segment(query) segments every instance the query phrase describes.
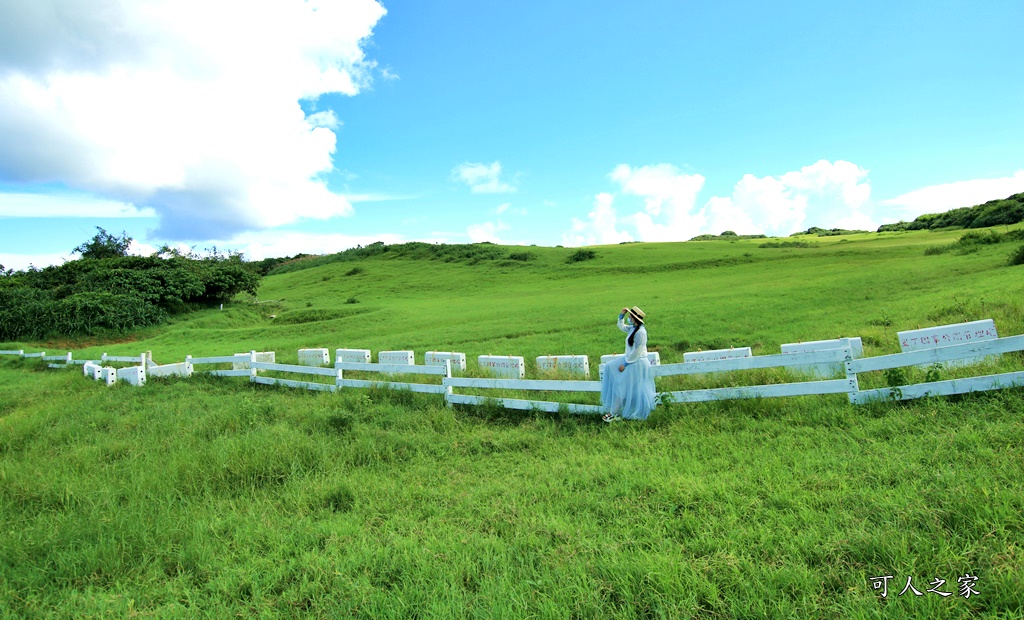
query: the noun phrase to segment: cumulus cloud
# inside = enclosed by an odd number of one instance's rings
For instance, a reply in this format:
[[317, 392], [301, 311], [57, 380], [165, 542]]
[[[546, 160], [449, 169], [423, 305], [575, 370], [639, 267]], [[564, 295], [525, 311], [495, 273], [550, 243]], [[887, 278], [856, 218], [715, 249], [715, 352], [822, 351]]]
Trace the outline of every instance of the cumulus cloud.
[[500, 162], [496, 161], [490, 164], [478, 163], [463, 163], [453, 169], [452, 174], [452, 179], [465, 183], [473, 193], [509, 193], [517, 191], [515, 187], [501, 180], [502, 167]]
[[613, 206], [614, 196], [609, 193], [601, 193], [595, 196], [594, 208], [588, 215], [587, 221], [583, 221], [576, 218], [572, 218], [572, 227], [570, 231], [563, 235], [563, 245], [573, 247], [582, 245], [611, 244], [627, 241], [632, 241], [633, 237], [627, 232], [618, 230], [618, 217]]
[[973, 206], [992, 200], [1005, 198], [1014, 194], [1024, 192], [1024, 170], [1020, 170], [1008, 177], [970, 180], [925, 187], [903, 194], [894, 198], [880, 201], [880, 205], [887, 207], [884, 211], [883, 218], [887, 223], [901, 219], [911, 220], [924, 213], [940, 213], [956, 208]]
[[784, 236], [811, 226], [849, 228], [877, 228], [870, 216], [870, 186], [867, 180], [868, 172], [855, 164], [841, 160], [834, 162], [820, 160], [814, 164], [777, 176], [756, 177], [749, 174], [743, 176], [729, 197], [711, 199], [701, 211], [701, 216], [718, 225], [705, 231], [717, 233], [729, 228], [739, 233], [759, 233]]
[[98, 199], [92, 196], [70, 195], [65, 194], [57, 195], [21, 193], [0, 193], [0, 217], [67, 218], [135, 218], [156, 217], [156, 212], [151, 209], [139, 209], [135, 205], [121, 201]]
[[[821, 160], [809, 166], [777, 176], [757, 177], [748, 173], [738, 181], [729, 196], [713, 196], [700, 206], [697, 199], [706, 179], [701, 174], [688, 174], [669, 164], [659, 164], [634, 168], [625, 164], [616, 166], [609, 178], [618, 184], [620, 190], [614, 194], [600, 194], [594, 211], [589, 214], [587, 221], [573, 220], [571, 229], [563, 238], [567, 244], [612, 243], [631, 237], [625, 228], [632, 228], [641, 241], [682, 241], [704, 233], [716, 234], [728, 230], [743, 234], [787, 235], [813, 225], [820, 226], [867, 229], [877, 227], [873, 220], [867, 171], [850, 162]], [[618, 219], [611, 205], [617, 197], [628, 198], [633, 196], [641, 199], [642, 209]]]
[[366, 59], [361, 46], [385, 11], [375, 0], [353, 0], [343, 3], [314, 0], [251, 4], [240, 0], [137, 0], [42, 0], [4, 4], [0, 12], [0, 179], [15, 184], [54, 183], [111, 200], [154, 209], [161, 219], [156, 235], [170, 239], [225, 237], [243, 230], [266, 228], [305, 218], [323, 219], [352, 213], [350, 202], [328, 189], [321, 175], [331, 171], [339, 119], [328, 109], [307, 115], [300, 106], [326, 93], [357, 94], [368, 82], [375, 63]]
[[8, 253], [0, 252], [0, 265], [5, 269], [12, 269], [16, 271], [24, 270], [32, 266], [37, 268], [41, 268], [52, 265], [59, 265], [74, 257], [69, 253], [46, 253], [38, 254]]
[[498, 233], [504, 230], [508, 230], [509, 226], [500, 221], [488, 222], [469, 225], [466, 232], [472, 243], [488, 242], [500, 244], [504, 242], [498, 237]]
[[[276, 231], [248, 231], [230, 240], [218, 243], [218, 247], [227, 247], [242, 252], [247, 260], [260, 260], [270, 257], [293, 256], [300, 253], [315, 254], [330, 254], [358, 246], [366, 246], [379, 241], [389, 244], [403, 243], [409, 240], [399, 235], [390, 233], [373, 235], [352, 235], [329, 233], [280, 232]], [[427, 242], [436, 241], [445, 241], [442, 239], [422, 239]]]
[[688, 239], [696, 234], [705, 221], [700, 214], [693, 214], [697, 196], [706, 180], [699, 174], [690, 175], [682, 172], [672, 165], [664, 164], [634, 168], [624, 164], [616, 167], [610, 175], [612, 180], [619, 183], [624, 194], [637, 196], [643, 199], [645, 209], [630, 217], [642, 241], [666, 241]]

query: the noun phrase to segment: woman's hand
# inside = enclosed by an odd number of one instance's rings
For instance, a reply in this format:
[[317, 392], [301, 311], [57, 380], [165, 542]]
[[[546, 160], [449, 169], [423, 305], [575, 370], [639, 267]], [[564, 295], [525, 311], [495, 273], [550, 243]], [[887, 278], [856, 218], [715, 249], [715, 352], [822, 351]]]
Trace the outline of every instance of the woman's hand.
[[624, 308], [621, 310], [621, 314], [626, 315], [624, 314], [628, 314], [629, 310], [628, 308]]
[[624, 371], [626, 367], [625, 365], [620, 365], [619, 368], [619, 373], [624, 372]]

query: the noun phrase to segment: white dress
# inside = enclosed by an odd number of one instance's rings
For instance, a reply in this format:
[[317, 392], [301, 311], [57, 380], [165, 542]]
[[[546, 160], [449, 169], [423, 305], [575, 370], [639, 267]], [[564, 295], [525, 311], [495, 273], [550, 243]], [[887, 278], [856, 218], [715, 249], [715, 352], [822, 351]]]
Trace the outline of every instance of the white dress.
[[[627, 419], [646, 419], [655, 406], [655, 388], [653, 375], [647, 353], [647, 334], [645, 326], [641, 326], [636, 332], [632, 347], [628, 341], [628, 335], [633, 332], [633, 327], [625, 323], [624, 317], [620, 316], [618, 322], [619, 329], [627, 334], [625, 355], [614, 357], [606, 364], [602, 382], [601, 403], [609, 412]], [[623, 372], [619, 372], [619, 365], [628, 364]]]

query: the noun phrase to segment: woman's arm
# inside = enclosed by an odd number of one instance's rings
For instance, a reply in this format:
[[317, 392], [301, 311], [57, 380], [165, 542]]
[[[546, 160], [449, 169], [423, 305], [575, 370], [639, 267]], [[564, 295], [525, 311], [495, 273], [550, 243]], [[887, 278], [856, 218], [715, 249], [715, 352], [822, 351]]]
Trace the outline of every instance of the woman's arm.
[[622, 313], [620, 313], [617, 324], [619, 329], [628, 334], [631, 330], [633, 328], [625, 323], [625, 315]]

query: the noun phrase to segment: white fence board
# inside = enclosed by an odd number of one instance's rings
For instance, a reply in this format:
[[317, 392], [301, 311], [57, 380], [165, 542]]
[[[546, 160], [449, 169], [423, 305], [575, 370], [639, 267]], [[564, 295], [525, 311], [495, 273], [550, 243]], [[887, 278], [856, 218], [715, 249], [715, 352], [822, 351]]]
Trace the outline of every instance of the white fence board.
[[719, 388], [659, 393], [659, 399], [668, 394], [673, 402], [698, 402], [739, 399], [764, 398], [829, 394], [849, 393], [857, 388], [854, 380], [843, 379], [771, 385]]
[[972, 342], [980, 340], [989, 340], [999, 338], [994, 323], [991, 318], [977, 321], [902, 331], [897, 332], [902, 351], [905, 352]]
[[852, 358], [850, 350], [846, 349], [836, 349], [806, 353], [781, 354], [701, 362], [666, 364], [653, 367], [652, 371], [655, 376], [669, 376], [711, 373], [715, 372], [760, 369], [822, 363], [845, 362], [848, 358]]
[[891, 388], [883, 388], [872, 390], [864, 390], [852, 395], [852, 402], [859, 404], [880, 400], [906, 400], [934, 396], [943, 396], [1024, 386], [1024, 372], [1012, 372], [1000, 374], [949, 380]]
[[[298, 365], [266, 362], [257, 362], [251, 364], [252, 370], [263, 370], [303, 374], [307, 374], [329, 376], [337, 378], [338, 374], [338, 369]], [[246, 370], [246, 377], [250, 373]]]
[[250, 354], [246, 353], [247, 354], [222, 356], [198, 357], [186, 356], [186, 362], [187, 362], [193, 365], [200, 364], [211, 364], [234, 363], [240, 361], [244, 361], [248, 362]]
[[899, 367], [923, 365], [973, 358], [1024, 350], [1024, 335], [990, 340], [975, 341], [969, 343], [946, 346], [854, 360], [847, 362], [848, 372], [857, 373], [884, 370]]
[[560, 370], [589, 376], [590, 372], [589, 365], [589, 358], [585, 355], [562, 355], [560, 356], [538, 356], [535, 360], [536, 367], [540, 370]]
[[[836, 349], [844, 349], [848, 347], [851, 351], [851, 358], [858, 358], [862, 356], [863, 348], [861, 338], [855, 337], [782, 344], [781, 349], [782, 354], [794, 354]], [[824, 363], [822, 364], [794, 365], [789, 367], [792, 372], [806, 374], [818, 378], [826, 378], [834, 374], [843, 373], [844, 369], [840, 363]]]
[[83, 365], [83, 375], [88, 378], [92, 378], [94, 380], [100, 380], [103, 375], [102, 367], [95, 363], [88, 362]]
[[466, 370], [466, 357], [465, 353], [459, 352], [449, 352], [429, 351], [425, 353], [425, 365], [443, 365], [446, 360], [450, 363], [452, 369], [458, 368], [461, 372]]
[[335, 350], [335, 363], [371, 363], [371, 351], [368, 349], [348, 349], [340, 348]]
[[24, 353], [23, 352], [22, 357], [27, 358], [41, 358], [45, 357], [45, 351], [40, 351], [42, 352], [28, 353]]
[[522, 410], [539, 410], [549, 412], [557, 412], [564, 408], [571, 413], [601, 414], [606, 411], [601, 405], [570, 404], [547, 401], [541, 401], [501, 398], [492, 398], [464, 395], [450, 395], [446, 397], [447, 403], [454, 404], [479, 405], [489, 402], [494, 402], [506, 408]]
[[268, 352], [263, 352], [251, 351], [248, 353], [244, 353], [236, 354], [236, 356], [245, 356], [245, 360], [232, 362], [232, 369], [237, 370], [250, 369], [250, 358], [255, 361], [272, 363], [276, 362], [276, 353], [272, 351]]
[[493, 389], [528, 390], [591, 392], [601, 392], [601, 386], [599, 381], [545, 380], [501, 379], [479, 378], [445, 378], [444, 384], [453, 387], [463, 387]]
[[250, 377], [251, 373], [250, 369], [240, 369], [238, 370], [233, 369], [229, 370], [219, 370], [201, 371], [205, 374], [222, 377]]
[[116, 369], [112, 367], [101, 367], [101, 380], [105, 381], [107, 386], [114, 385], [117, 381], [118, 377], [117, 376]]
[[338, 387], [334, 384], [330, 384], [290, 380], [258, 376], [252, 376], [250, 382], [267, 385], [279, 385], [292, 388], [296, 388], [320, 391], [326, 391], [335, 392]]
[[45, 356], [41, 357], [43, 361], [60, 361], [66, 364], [71, 363], [73, 353], [69, 352], [63, 355]]
[[414, 365], [414, 352], [409, 350], [395, 350], [393, 351], [380, 351], [378, 354], [378, 363], [382, 365]]
[[24, 350], [0, 350], [0, 355], [7, 355], [24, 356]]
[[736, 348], [689, 352], [685, 352], [683, 358], [684, 363], [702, 362], [729, 359], [753, 357], [751, 347]]
[[297, 355], [299, 364], [305, 366], [326, 366], [330, 361], [328, 349], [324, 348], [312, 348], [310, 349], [299, 349]]
[[[897, 332], [902, 352], [908, 352], [960, 344], [998, 339], [998, 335], [992, 318], [964, 323], [945, 325]], [[982, 362], [986, 360], [984, 356], [969, 358], [964, 358], [942, 363], [948, 367], [960, 367]]]
[[480, 368], [485, 369], [498, 376], [508, 378], [517, 378], [522, 379], [525, 375], [525, 364], [523, 356], [503, 356], [481, 355], [478, 358], [478, 364]]
[[448, 373], [448, 365], [442, 366], [408, 365], [398, 364], [377, 364], [351, 363], [339, 362], [334, 365], [336, 369], [347, 371], [361, 371], [391, 374], [422, 374], [446, 376]]
[[100, 362], [136, 363], [144, 366], [146, 359], [146, 355], [142, 354], [133, 356], [110, 356], [103, 352]]
[[180, 363], [148, 366], [147, 371], [150, 377], [166, 377], [173, 376], [190, 377], [193, 371], [192, 365], [184, 361]]
[[140, 366], [134, 366], [126, 368], [120, 368], [116, 370], [116, 374], [118, 381], [125, 382], [135, 386], [143, 386], [146, 382], [146, 371], [144, 367]]
[[340, 388], [373, 388], [404, 389], [414, 392], [440, 394], [444, 394], [448, 391], [444, 385], [378, 381], [350, 379], [340, 379], [335, 382]]

